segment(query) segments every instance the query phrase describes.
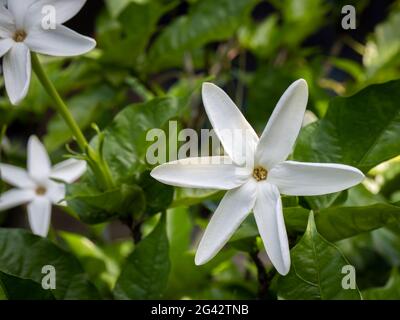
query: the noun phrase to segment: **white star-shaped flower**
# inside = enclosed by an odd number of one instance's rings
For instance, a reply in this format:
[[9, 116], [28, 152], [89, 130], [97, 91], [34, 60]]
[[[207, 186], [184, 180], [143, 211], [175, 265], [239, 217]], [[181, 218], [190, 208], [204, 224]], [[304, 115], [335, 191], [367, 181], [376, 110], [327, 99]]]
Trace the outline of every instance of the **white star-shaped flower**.
[[[4, 56], [3, 59], [3, 69], [6, 89], [9, 97], [12, 104], [18, 104], [26, 95], [29, 89], [31, 74], [31, 58], [30, 51], [53, 56], [74, 56], [86, 53], [94, 48], [96, 44], [95, 40], [81, 35], [70, 29], [61, 25], [76, 15], [85, 4], [86, 0], [7, 0], [7, 7], [3, 5], [0, 6], [0, 57]], [[55, 15], [55, 28], [44, 28], [43, 21], [46, 17], [42, 10], [47, 6], [53, 6]]]
[[[290, 268], [290, 254], [283, 214], [280, 193], [293, 196], [321, 195], [340, 191], [360, 183], [364, 177], [363, 173], [354, 167], [340, 164], [316, 163], [304, 163], [292, 161], [286, 161], [291, 152], [300, 131], [308, 99], [308, 88], [305, 80], [300, 79], [292, 84], [283, 95], [277, 105], [260, 139], [253, 129], [226, 93], [215, 85], [208, 83], [203, 84], [203, 100], [208, 117], [227, 154], [232, 161], [229, 165], [224, 157], [198, 158], [191, 158], [170, 162], [156, 167], [150, 174], [156, 179], [164, 183], [180, 187], [209, 188], [228, 190], [212, 217], [200, 242], [195, 259], [197, 266], [206, 263], [217, 254], [248, 215], [253, 210], [258, 229], [270, 260], [280, 274], [286, 275]], [[234, 139], [233, 131], [247, 132], [246, 139]], [[241, 165], [243, 158], [243, 152], [247, 152], [245, 165]]]
[[80, 177], [86, 170], [86, 162], [73, 159], [66, 160], [52, 167], [50, 161], [49, 157], [42, 143], [35, 136], [31, 136], [28, 142], [27, 171], [21, 168], [6, 164], [0, 163], [0, 176], [3, 180], [16, 188], [8, 191], [0, 196], [0, 211], [6, 210], [19, 205], [27, 204], [29, 222], [33, 233], [43, 237], [47, 236], [50, 224], [51, 216], [51, 208], [52, 204], [64, 205], [63, 201], [65, 197], [65, 184], [52, 179], [63, 181], [66, 183], [71, 183]]

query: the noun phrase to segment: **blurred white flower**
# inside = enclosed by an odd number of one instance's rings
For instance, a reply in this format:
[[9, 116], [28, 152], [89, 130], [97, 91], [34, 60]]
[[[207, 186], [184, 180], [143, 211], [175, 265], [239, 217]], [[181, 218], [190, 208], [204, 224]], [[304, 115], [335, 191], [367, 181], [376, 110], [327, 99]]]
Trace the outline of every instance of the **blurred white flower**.
[[[31, 58], [30, 51], [53, 56], [74, 56], [86, 53], [94, 48], [96, 44], [95, 40], [81, 35], [70, 29], [61, 25], [76, 15], [85, 4], [86, 0], [7, 0], [7, 6], [0, 6], [0, 57], [4, 56], [3, 59], [3, 70], [6, 88], [9, 97], [12, 104], [18, 104], [26, 95], [29, 89], [31, 74]], [[42, 10], [47, 6], [53, 6], [55, 14], [55, 28], [43, 28], [43, 20], [45, 16]]]
[[[154, 169], [151, 174], [155, 179], [171, 185], [184, 187], [209, 188], [228, 190], [211, 219], [197, 250], [195, 261], [197, 265], [204, 264], [214, 257], [225, 244], [248, 215], [253, 210], [256, 222], [267, 253], [272, 263], [280, 274], [286, 275], [290, 268], [290, 255], [287, 235], [284, 220], [280, 193], [288, 195], [300, 196], [320, 195], [344, 190], [361, 182], [364, 178], [363, 173], [354, 167], [338, 164], [316, 163], [304, 163], [286, 160], [291, 152], [301, 128], [308, 99], [308, 88], [305, 80], [300, 79], [291, 85], [280, 99], [260, 139], [255, 132], [226, 93], [215, 85], [208, 83], [203, 84], [203, 100], [207, 114], [226, 152], [234, 163], [228, 164], [222, 156], [217, 165], [215, 159], [192, 158], [166, 163]], [[251, 131], [242, 142], [229, 136], [229, 130]], [[250, 160], [243, 166], [238, 165], [244, 150], [250, 153]]]
[[27, 171], [21, 168], [6, 164], [0, 163], [0, 175], [2, 180], [17, 188], [4, 192], [0, 197], [0, 212], [19, 205], [27, 204], [29, 222], [33, 233], [43, 237], [47, 236], [50, 224], [51, 216], [51, 208], [52, 204], [64, 205], [63, 201], [65, 197], [65, 184], [52, 180], [54, 179], [62, 181], [66, 183], [71, 183], [80, 177], [86, 170], [86, 162], [73, 159], [66, 160], [52, 167], [50, 161], [49, 157], [42, 143], [35, 136], [31, 136], [28, 142]]

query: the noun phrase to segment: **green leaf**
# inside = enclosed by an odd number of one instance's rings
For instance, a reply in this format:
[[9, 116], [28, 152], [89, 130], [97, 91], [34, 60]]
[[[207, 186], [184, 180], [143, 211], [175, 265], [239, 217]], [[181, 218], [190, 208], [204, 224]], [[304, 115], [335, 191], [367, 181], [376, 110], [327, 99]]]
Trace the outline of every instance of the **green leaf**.
[[332, 299], [355, 300], [360, 300], [361, 296], [358, 288], [346, 290], [342, 288], [342, 280], [344, 276], [342, 272], [342, 268], [350, 263], [347, 260], [335, 245], [324, 239], [317, 231], [312, 211], [309, 217], [307, 229], [304, 235], [300, 241], [291, 251], [292, 264], [289, 274], [284, 277], [279, 275], [278, 282], [278, 297], [285, 299], [324, 300]]
[[143, 1], [137, 0], [106, 0], [105, 2], [107, 8], [113, 17], [117, 17], [130, 3], [145, 3], [149, 1], [145, 0], [141, 0]]
[[196, 286], [198, 275], [195, 270], [194, 259], [192, 255], [188, 254], [191, 243], [191, 234], [193, 226], [188, 208], [179, 207], [181, 208], [170, 209], [167, 213], [167, 228], [170, 247], [171, 270], [167, 290], [168, 297], [181, 298], [187, 291], [186, 290], [188, 283]]
[[148, 59], [148, 68], [154, 71], [160, 68], [173, 66], [178, 62], [182, 61], [185, 52], [191, 52], [196, 48], [200, 48], [209, 42], [225, 40], [231, 37], [248, 16], [252, 7], [256, 4], [257, 0], [221, 0], [217, 1], [211, 0], [202, 0], [194, 3], [190, 10], [189, 14], [178, 18], [163, 30], [150, 49]]
[[381, 228], [370, 233], [374, 249], [392, 266], [400, 267], [400, 229], [397, 223], [390, 227]]
[[[366, 173], [375, 166], [400, 154], [400, 106], [397, 102], [400, 98], [400, 81], [393, 81], [383, 84], [373, 85], [350, 97], [345, 98], [341, 97], [333, 99], [327, 113], [323, 119], [317, 123], [307, 127], [302, 132], [298, 140], [293, 156], [295, 160], [307, 162], [338, 163], [347, 164], [358, 168]], [[313, 209], [330, 206], [339, 195], [335, 195], [307, 198]]]
[[[281, 31], [284, 39], [282, 40], [288, 45], [292, 47], [298, 46], [301, 42], [320, 28], [326, 22], [325, 16], [328, 8], [326, 2], [322, 0], [308, 0], [304, 1], [292, 0], [283, 0], [279, 5], [282, 11], [284, 23], [284, 27]], [[292, 31], [296, 29], [296, 33]]]
[[400, 50], [400, 40], [398, 36], [398, 31], [400, 27], [400, 11], [398, 10], [392, 12], [387, 20], [376, 26], [374, 33], [370, 36], [366, 45], [363, 61], [367, 69], [367, 75], [370, 77], [375, 76], [380, 71], [385, 68], [390, 67], [398, 66], [400, 62], [399, 56]]
[[[2, 272], [0, 272], [0, 292], [2, 289], [5, 298], [9, 300], [54, 300], [54, 297], [50, 290], [44, 290], [40, 284], [31, 280], [19, 278]], [[0, 301], [1, 299], [1, 292], [0, 294]]]
[[4, 290], [0, 284], [0, 301], [5, 300], [7, 300], [7, 296], [5, 291]]
[[[96, 224], [119, 218], [123, 218], [129, 215], [139, 217], [144, 213], [151, 215], [167, 208], [172, 201], [173, 193], [173, 188], [155, 181], [149, 177], [149, 166], [146, 160], [146, 155], [148, 148], [155, 141], [147, 141], [147, 134], [149, 130], [166, 127], [170, 119], [176, 118], [183, 110], [182, 105], [186, 100], [186, 98], [157, 98], [148, 102], [136, 104], [127, 107], [118, 114], [110, 125], [104, 132], [103, 154], [118, 187], [104, 192], [98, 189], [92, 182], [92, 177], [89, 173], [83, 182], [68, 186], [68, 193], [67, 200], [69, 205], [84, 222], [91, 224]], [[92, 143], [95, 148], [99, 138], [95, 138]], [[165, 135], [166, 143], [168, 140], [167, 134]]]
[[331, 162], [347, 164], [354, 166], [366, 173], [375, 166], [400, 154], [400, 106], [397, 102], [400, 98], [400, 81], [394, 81], [383, 84], [373, 85], [350, 97], [345, 98], [341, 97], [333, 99], [326, 115], [316, 126], [312, 132], [306, 132], [305, 136], [301, 134], [296, 146], [294, 154], [294, 160], [312, 162]]
[[169, 207], [169, 206], [173, 200], [174, 192], [174, 188], [159, 182], [151, 177], [149, 171], [145, 171], [142, 175], [139, 181], [139, 183], [143, 190], [145, 195], [146, 203], [146, 214], [151, 215], [156, 214]]
[[388, 204], [373, 204], [375, 205], [360, 207], [334, 207], [321, 210], [316, 216], [316, 221], [319, 232], [327, 239], [330, 241], [336, 241], [354, 236], [361, 233], [371, 231], [395, 223], [399, 223], [400, 219], [400, 207]]
[[134, 216], [138, 217], [144, 213], [146, 203], [144, 194], [142, 189], [135, 185], [129, 185], [123, 184], [116, 188], [106, 191], [100, 191], [95, 187], [87, 183], [80, 183], [72, 184], [67, 186], [67, 193], [68, 191], [67, 201], [69, 206], [79, 217], [84, 222], [90, 224], [96, 224], [108, 221], [113, 219], [130, 216]]
[[168, 4], [168, 2], [172, 2], [169, 0], [106, 0], [106, 5], [113, 18], [118, 16], [131, 4], [135, 4], [142, 5], [158, 3], [161, 4], [163, 3]]
[[154, 230], [144, 239], [138, 244], [133, 253], [129, 256], [118, 280], [114, 292], [115, 299], [160, 299], [166, 287], [170, 270], [169, 247], [166, 228], [166, 217], [163, 213], [160, 220]]
[[[316, 211], [314, 215], [316, 225], [320, 234], [329, 241], [334, 242], [378, 229], [385, 226], [389, 226], [400, 222], [400, 207], [396, 205], [379, 203], [366, 206], [340, 207], [333, 207]], [[309, 210], [299, 207], [289, 207], [283, 209], [287, 232], [294, 235], [302, 233], [306, 230], [309, 213]], [[248, 217], [232, 238], [231, 241], [246, 239], [258, 236], [258, 229], [253, 217]]]
[[179, 188], [175, 188], [174, 199], [171, 207], [190, 206], [201, 203], [206, 200], [210, 200], [217, 199], [221, 198], [224, 192], [222, 191], [211, 189], [203, 189], [183, 188]]
[[267, 17], [263, 22], [257, 25], [253, 21], [239, 30], [239, 39], [240, 43], [244, 48], [248, 49], [258, 56], [262, 58], [269, 58], [275, 51], [279, 47], [280, 43], [280, 31], [278, 27], [278, 23], [279, 19], [278, 15], [272, 14]]
[[[126, 67], [138, 67], [141, 61], [140, 57], [144, 52], [152, 35], [156, 30], [158, 20], [168, 7], [170, 9], [172, 2], [163, 6], [162, 1], [114, 0], [107, 1], [111, 17], [105, 13], [98, 21], [98, 37], [99, 45], [103, 50], [102, 58], [107, 62]], [[129, 55], [125, 54], [129, 51]]]
[[105, 136], [104, 145], [104, 156], [111, 169], [113, 176], [116, 181], [129, 181], [131, 184], [133, 179], [138, 179], [137, 175], [149, 169], [146, 161], [146, 153], [149, 146], [155, 142], [146, 140], [146, 135], [149, 130], [156, 128], [164, 128], [169, 120], [178, 117], [183, 108], [185, 101], [175, 98], [157, 98], [148, 102], [136, 104], [127, 107], [116, 116], [112, 123], [104, 132]]
[[89, 239], [83, 236], [76, 234], [65, 232], [60, 232], [59, 235], [66, 243], [68, 247], [78, 259], [94, 284], [105, 294], [109, 294], [114, 286], [120, 271], [118, 263], [107, 255], [102, 248], [97, 245]]
[[[400, 221], [400, 207], [395, 205], [379, 203], [367, 206], [339, 207], [333, 207], [316, 211], [314, 214], [317, 227], [320, 234], [328, 240], [333, 242], [352, 237], [359, 234], [375, 230], [385, 226], [389, 226]], [[288, 233], [301, 233], [306, 229], [307, 225], [308, 210], [300, 207], [294, 207], [292, 208], [284, 208], [284, 215]], [[253, 234], [257, 233], [256, 225], [253, 226]]]
[[99, 295], [94, 286], [88, 281], [87, 277], [79, 263], [75, 257], [58, 247], [48, 240], [34, 235], [24, 230], [10, 229], [0, 229], [0, 272], [12, 276], [32, 281], [41, 286], [43, 277], [42, 270], [43, 266], [50, 265], [54, 267], [56, 271], [56, 289], [50, 291], [56, 299], [98, 299]]
[[400, 300], [400, 276], [398, 271], [395, 267], [392, 271], [389, 279], [385, 286], [380, 288], [373, 288], [365, 290], [362, 293], [364, 300]]

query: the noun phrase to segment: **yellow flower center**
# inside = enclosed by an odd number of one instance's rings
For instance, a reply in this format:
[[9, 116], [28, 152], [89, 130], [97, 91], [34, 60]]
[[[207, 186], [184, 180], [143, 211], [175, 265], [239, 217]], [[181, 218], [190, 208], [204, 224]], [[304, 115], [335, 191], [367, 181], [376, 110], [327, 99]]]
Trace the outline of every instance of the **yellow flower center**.
[[255, 180], [260, 181], [266, 180], [268, 175], [268, 171], [262, 167], [256, 167], [253, 171], [253, 176]]
[[22, 42], [26, 39], [27, 35], [25, 31], [23, 30], [19, 30], [15, 32], [14, 37], [13, 36], [14, 41], [18, 42]]
[[39, 186], [38, 188], [37, 186], [36, 193], [38, 195], [42, 195], [46, 194], [47, 191], [45, 187], [41, 186]]

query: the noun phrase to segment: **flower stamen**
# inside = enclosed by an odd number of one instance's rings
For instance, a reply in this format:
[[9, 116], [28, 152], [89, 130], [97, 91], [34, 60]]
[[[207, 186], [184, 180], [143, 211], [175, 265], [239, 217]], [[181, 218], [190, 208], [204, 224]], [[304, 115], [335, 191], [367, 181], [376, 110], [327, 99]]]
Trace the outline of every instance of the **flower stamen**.
[[16, 31], [13, 38], [15, 42], [22, 42], [26, 39], [27, 35], [27, 33], [23, 30], [19, 30], [17, 31]]
[[253, 176], [255, 180], [260, 181], [266, 180], [268, 175], [268, 171], [262, 167], [256, 167], [253, 171]]
[[46, 194], [47, 191], [45, 187], [41, 186], [39, 186], [38, 188], [37, 186], [36, 193], [36, 194], [41, 196]]

